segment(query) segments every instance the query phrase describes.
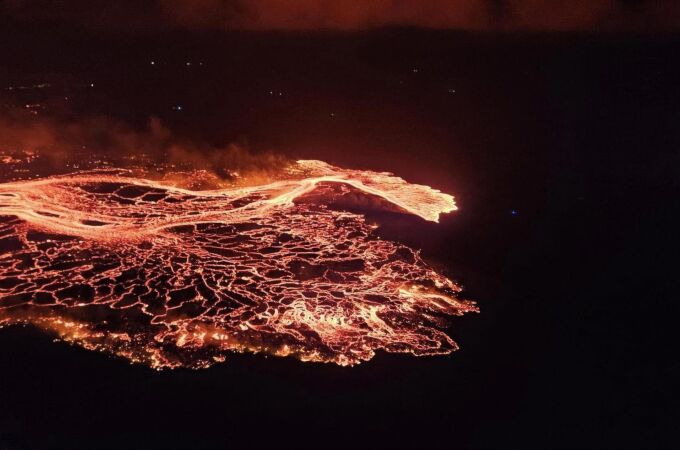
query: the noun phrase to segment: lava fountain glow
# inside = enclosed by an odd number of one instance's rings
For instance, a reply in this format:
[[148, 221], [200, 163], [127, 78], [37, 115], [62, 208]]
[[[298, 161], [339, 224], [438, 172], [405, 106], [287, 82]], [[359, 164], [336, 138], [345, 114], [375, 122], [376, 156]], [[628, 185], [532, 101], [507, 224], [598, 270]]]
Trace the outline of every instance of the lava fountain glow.
[[424, 355], [447, 354], [458, 347], [442, 330], [447, 317], [477, 310], [475, 303], [457, 298], [460, 287], [428, 266], [415, 250], [380, 238], [362, 214], [330, 205], [361, 204], [411, 214], [436, 223], [440, 214], [455, 210], [453, 197], [426, 186], [411, 184], [390, 174], [338, 168], [319, 161], [304, 160], [292, 165], [278, 180], [255, 186], [238, 186], [199, 192], [133, 176], [125, 170], [97, 170], [0, 184], [0, 325], [30, 324], [53, 333], [64, 340], [89, 348], [111, 353], [158, 368], [206, 367], [233, 352], [259, 352], [350, 366], [372, 358], [376, 350]]

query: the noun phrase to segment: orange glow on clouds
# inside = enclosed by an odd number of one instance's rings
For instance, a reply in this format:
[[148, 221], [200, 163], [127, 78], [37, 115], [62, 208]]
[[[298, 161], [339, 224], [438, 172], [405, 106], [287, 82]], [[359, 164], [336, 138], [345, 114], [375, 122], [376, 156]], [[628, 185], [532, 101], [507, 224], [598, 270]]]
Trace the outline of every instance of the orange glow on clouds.
[[120, 0], [116, 2], [95, 2], [80, 0], [57, 2], [42, 0], [8, 1], [0, 6], [0, 11], [13, 18], [25, 21], [61, 21], [74, 23], [97, 30], [154, 30], [178, 27], [196, 29], [297, 30], [337, 30], [350, 31], [392, 26], [484, 31], [530, 30], [551, 31], [625, 31], [630, 30], [651, 32], [677, 30], [680, 25], [680, 7], [676, 0], [643, 0], [639, 1], [603, 0], [314, 0], [158, 0], [143, 2]]

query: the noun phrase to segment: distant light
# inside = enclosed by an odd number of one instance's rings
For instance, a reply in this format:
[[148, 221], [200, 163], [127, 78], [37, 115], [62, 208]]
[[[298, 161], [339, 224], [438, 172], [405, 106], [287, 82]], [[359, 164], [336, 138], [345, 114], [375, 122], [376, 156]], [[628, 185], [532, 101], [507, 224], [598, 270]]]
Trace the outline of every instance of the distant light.
[[155, 61], [151, 61], [150, 63], [151, 65], [155, 65]]
[[186, 62], [186, 66], [190, 66], [193, 64], [190, 62]]
[[417, 68], [413, 68], [412, 71], [414, 73], [418, 73], [419, 71], [419, 69]]
[[94, 83], [90, 83], [90, 87], [94, 87]]
[[173, 107], [173, 110], [178, 111], [182, 111], [183, 107], [181, 105], [177, 105]]
[[448, 91], [449, 93], [454, 94], [456, 93], [456, 90], [452, 88], [449, 88]]
[[515, 216], [519, 214], [519, 211], [514, 209], [513, 208], [510, 212], [511, 215]]
[[330, 117], [333, 117], [331, 118], [335, 117], [335, 113], [330, 113]]

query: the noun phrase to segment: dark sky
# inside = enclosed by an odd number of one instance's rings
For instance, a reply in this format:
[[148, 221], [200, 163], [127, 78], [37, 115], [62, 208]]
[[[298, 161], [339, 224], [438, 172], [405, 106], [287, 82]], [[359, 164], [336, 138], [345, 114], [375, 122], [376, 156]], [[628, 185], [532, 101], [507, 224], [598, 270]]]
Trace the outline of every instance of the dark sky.
[[107, 1], [95, 0], [0, 0], [1, 13], [10, 20], [25, 23], [59, 22], [99, 30], [151, 30], [180, 28], [199, 29], [308, 30], [360, 30], [386, 26], [402, 26], [481, 31], [630, 31], [643, 32], [674, 31], [680, 29], [680, 2], [673, 0], [394, 0], [155, 0], [141, 2], [130, 0]]

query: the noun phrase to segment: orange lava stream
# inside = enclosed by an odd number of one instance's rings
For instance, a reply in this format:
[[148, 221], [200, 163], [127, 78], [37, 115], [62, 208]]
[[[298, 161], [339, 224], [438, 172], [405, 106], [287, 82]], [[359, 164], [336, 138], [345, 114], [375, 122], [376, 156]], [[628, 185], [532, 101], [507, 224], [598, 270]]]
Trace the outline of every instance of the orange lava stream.
[[426, 186], [411, 184], [388, 173], [342, 169], [319, 161], [301, 160], [272, 183], [196, 192], [129, 175], [124, 171], [94, 171], [0, 184], [0, 325], [31, 324], [84, 347], [109, 352], [156, 368], [205, 367], [224, 359], [229, 352], [259, 352], [350, 366], [372, 358], [376, 350], [426, 355], [450, 353], [458, 347], [442, 330], [447, 317], [477, 310], [473, 302], [458, 299], [459, 286], [430, 268], [416, 252], [400, 244], [380, 239], [361, 214], [328, 206], [332, 204], [374, 207], [416, 215], [435, 223], [441, 214], [455, 210], [453, 197]]

